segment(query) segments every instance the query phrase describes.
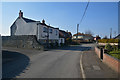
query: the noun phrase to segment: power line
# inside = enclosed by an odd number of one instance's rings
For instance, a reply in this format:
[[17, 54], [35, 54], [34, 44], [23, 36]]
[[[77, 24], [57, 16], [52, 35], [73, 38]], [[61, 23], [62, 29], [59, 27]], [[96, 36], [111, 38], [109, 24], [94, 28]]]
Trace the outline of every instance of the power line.
[[81, 19], [80, 24], [81, 24], [86, 13], [87, 9], [89, 5], [90, 0], [88, 0], [88, 2], [83, 15]]
[[78, 24], [77, 25], [77, 33], [76, 40], [78, 40], [78, 34], [79, 30], [78, 32], [79, 25], [81, 25], [81, 22], [82, 22], [87, 10], [90, 0], [88, 0], [88, 2], [83, 15], [81, 19], [80, 24]]

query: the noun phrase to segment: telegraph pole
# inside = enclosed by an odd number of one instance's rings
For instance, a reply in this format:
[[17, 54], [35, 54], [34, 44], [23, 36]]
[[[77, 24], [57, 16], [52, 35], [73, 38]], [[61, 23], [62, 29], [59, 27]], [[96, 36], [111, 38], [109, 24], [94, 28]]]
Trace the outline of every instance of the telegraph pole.
[[79, 24], [77, 24], [77, 32], [76, 41], [78, 41], [78, 36]]
[[110, 40], [112, 37], [112, 28], [110, 28]]

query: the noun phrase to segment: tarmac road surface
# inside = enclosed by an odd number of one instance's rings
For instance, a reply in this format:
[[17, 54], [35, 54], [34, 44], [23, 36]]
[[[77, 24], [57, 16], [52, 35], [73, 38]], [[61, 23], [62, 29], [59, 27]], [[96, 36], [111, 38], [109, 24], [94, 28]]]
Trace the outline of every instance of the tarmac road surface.
[[[37, 51], [31, 52], [33, 51], [27, 51], [31, 54], [29, 55], [25, 50], [26, 54], [23, 52], [25, 51], [21, 51], [18, 49], [17, 51], [21, 52], [23, 54], [29, 57], [29, 59], [27, 58], [28, 60], [30, 59], [28, 66], [25, 69], [15, 76], [17, 78], [85, 78], [116, 78], [118, 77], [117, 73], [116, 73], [107, 66], [100, 61], [94, 51], [94, 46], [97, 44], [85, 44], [81, 45], [77, 45], [69, 46], [64, 48], [56, 49], [48, 51], [41, 52]], [[2, 72], [7, 74], [4, 75], [9, 75], [9, 69], [11, 74], [14, 70], [7, 67], [6, 67], [4, 68], [6, 72]], [[12, 77], [10, 76], [5, 76], [5, 78]], [[15, 65], [10, 65], [10, 63], [9, 63], [9, 67]], [[22, 57], [26, 58], [25, 56]], [[6, 63], [7, 64], [8, 66], [8, 63]], [[3, 67], [5, 66], [4, 64]], [[15, 52], [15, 49], [14, 50]], [[35, 55], [32, 55], [33, 54]]]

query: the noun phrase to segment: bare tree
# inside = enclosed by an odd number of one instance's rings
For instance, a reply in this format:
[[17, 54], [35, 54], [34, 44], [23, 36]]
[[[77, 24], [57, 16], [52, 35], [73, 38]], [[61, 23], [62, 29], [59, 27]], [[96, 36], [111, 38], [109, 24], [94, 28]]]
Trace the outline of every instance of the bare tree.
[[93, 35], [94, 34], [91, 30], [87, 30], [86, 29], [85, 34]]
[[116, 31], [114, 31], [114, 37], [116, 37]]
[[106, 36], [104, 36], [103, 39], [108, 39], [108, 37]]

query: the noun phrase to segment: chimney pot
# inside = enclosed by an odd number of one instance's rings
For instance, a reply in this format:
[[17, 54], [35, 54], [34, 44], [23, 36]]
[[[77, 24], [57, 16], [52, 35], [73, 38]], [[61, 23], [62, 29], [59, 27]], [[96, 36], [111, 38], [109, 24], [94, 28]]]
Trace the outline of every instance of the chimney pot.
[[23, 17], [23, 13], [20, 9], [19, 16], [19, 18], [22, 18]]
[[45, 20], [43, 18], [42, 23], [45, 24]]

